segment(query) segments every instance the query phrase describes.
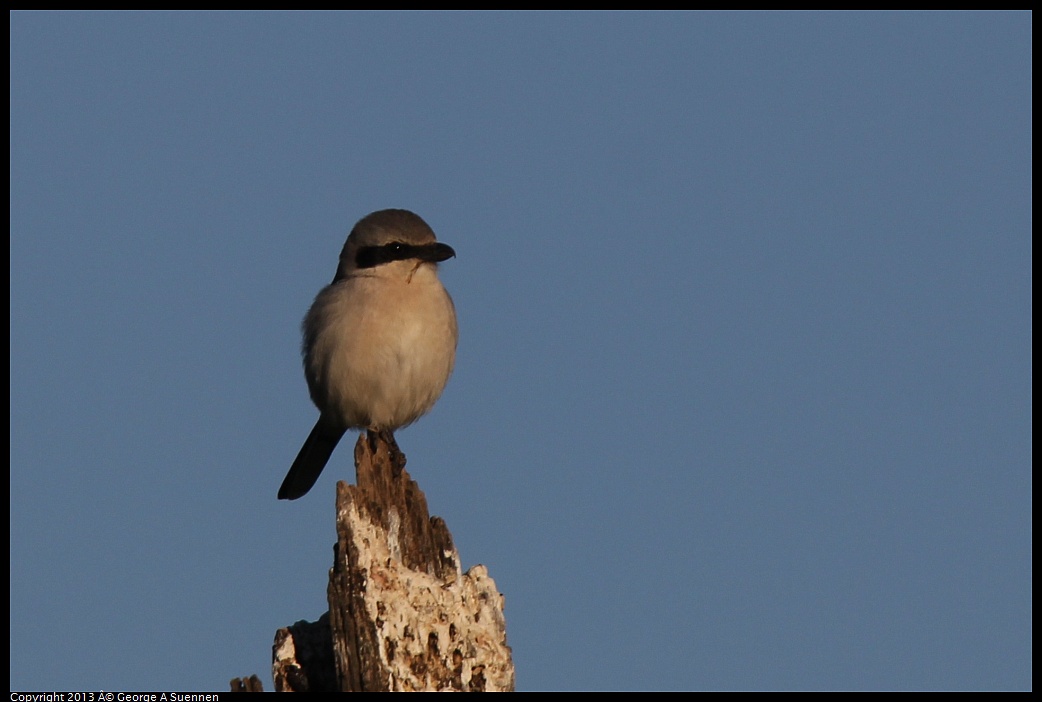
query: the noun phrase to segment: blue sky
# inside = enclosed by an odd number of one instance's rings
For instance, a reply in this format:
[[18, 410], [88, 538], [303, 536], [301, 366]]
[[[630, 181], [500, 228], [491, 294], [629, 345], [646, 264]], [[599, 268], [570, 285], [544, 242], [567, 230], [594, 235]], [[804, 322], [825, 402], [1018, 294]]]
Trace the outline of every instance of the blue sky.
[[258, 673], [270, 687], [270, 646], [276, 628], [324, 612], [336, 478], [354, 477], [348, 438], [312, 493], [290, 504], [274, 495], [316, 416], [300, 370], [299, 323], [316, 292], [332, 278], [343, 239], [360, 216], [389, 206], [416, 210], [458, 254], [441, 268], [461, 321], [456, 371], [435, 411], [398, 435], [412, 473], [454, 535], [464, 566], [485, 563], [503, 594], [519, 689], [1031, 689], [1032, 15], [1023, 13], [898, 14], [492, 13], [17, 13], [11, 22], [11, 689], [224, 690], [230, 677]]

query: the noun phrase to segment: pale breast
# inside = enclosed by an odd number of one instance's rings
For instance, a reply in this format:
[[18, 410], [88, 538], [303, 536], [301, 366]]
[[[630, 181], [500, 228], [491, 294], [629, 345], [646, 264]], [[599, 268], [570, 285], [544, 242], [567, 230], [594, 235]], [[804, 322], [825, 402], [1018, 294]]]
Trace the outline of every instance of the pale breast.
[[409, 280], [374, 277], [349, 278], [325, 289], [316, 300], [305, 321], [305, 371], [315, 404], [325, 413], [337, 415], [345, 426], [394, 429], [407, 425], [428, 411], [441, 395], [453, 367], [457, 335], [455, 314], [451, 298], [437, 279], [432, 266], [421, 266]]

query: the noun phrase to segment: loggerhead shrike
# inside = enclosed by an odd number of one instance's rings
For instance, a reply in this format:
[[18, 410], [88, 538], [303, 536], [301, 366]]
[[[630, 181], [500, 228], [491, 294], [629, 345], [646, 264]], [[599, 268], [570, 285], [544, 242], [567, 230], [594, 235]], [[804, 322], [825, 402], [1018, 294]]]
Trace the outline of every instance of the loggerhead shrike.
[[347, 429], [358, 428], [383, 434], [393, 445], [393, 430], [409, 425], [431, 409], [440, 396], [453, 369], [458, 332], [453, 302], [437, 276], [437, 264], [455, 255], [453, 248], [437, 241], [434, 233], [424, 220], [408, 210], [386, 209], [367, 215], [354, 226], [341, 252], [337, 271], [332, 283], [321, 290], [303, 321], [303, 364], [311, 398], [322, 413], [287, 474], [277, 498], [294, 500], [309, 492]]

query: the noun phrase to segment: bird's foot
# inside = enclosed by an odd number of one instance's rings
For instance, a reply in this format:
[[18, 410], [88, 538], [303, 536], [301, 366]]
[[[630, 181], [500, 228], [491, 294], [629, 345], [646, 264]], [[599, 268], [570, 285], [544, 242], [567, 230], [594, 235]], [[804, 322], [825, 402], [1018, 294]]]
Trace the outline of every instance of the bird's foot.
[[376, 446], [379, 441], [387, 445], [389, 458], [395, 475], [399, 474], [405, 467], [406, 463], [406, 455], [400, 450], [392, 431], [388, 430], [379, 430], [375, 431], [370, 430], [368, 433], [371, 447], [375, 453]]

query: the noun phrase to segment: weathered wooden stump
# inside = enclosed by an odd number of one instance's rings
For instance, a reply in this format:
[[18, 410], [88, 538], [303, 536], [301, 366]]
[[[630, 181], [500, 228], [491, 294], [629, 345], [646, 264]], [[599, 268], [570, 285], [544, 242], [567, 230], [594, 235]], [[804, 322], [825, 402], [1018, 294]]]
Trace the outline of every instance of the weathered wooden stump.
[[337, 541], [327, 592], [330, 611], [315, 623], [303, 622], [278, 630], [273, 648], [273, 672], [276, 691], [508, 691], [514, 689], [514, 671], [503, 614], [504, 600], [483, 565], [461, 573], [459, 556], [443, 519], [429, 516], [425, 496], [405, 469], [405, 459], [389, 436], [362, 434], [355, 446], [357, 485], [337, 484]]

